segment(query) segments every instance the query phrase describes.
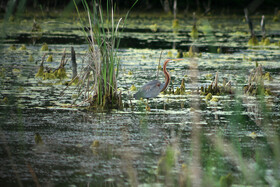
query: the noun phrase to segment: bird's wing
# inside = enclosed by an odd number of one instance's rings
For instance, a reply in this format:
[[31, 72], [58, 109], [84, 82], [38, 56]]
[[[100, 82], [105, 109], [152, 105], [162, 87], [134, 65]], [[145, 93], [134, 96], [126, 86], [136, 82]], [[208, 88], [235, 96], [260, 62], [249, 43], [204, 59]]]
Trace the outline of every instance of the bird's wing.
[[162, 88], [162, 86], [160, 82], [161, 81], [156, 80], [152, 80], [154, 81], [149, 82], [140, 88], [138, 92], [134, 95], [134, 98], [138, 99], [143, 98], [152, 98], [157, 96], [160, 92]]

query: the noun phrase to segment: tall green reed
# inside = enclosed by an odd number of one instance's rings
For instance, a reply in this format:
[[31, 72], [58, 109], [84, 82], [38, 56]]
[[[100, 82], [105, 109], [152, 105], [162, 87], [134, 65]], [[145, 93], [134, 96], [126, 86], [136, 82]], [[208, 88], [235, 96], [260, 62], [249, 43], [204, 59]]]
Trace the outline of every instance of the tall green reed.
[[[115, 7], [113, 1], [107, 0], [105, 13], [100, 2], [93, 0], [92, 3], [92, 8], [90, 8], [86, 0], [82, 0], [83, 7], [87, 13], [88, 19], [90, 36], [88, 37], [87, 31], [83, 28], [83, 31], [89, 43], [89, 53], [87, 65], [84, 69], [80, 83], [86, 85], [86, 89], [84, 89], [84, 95], [86, 95], [86, 99], [93, 107], [121, 108], [121, 93], [117, 93], [117, 80], [120, 63], [117, 53], [120, 42], [120, 34], [125, 24], [128, 15], [131, 9], [127, 13], [124, 20], [121, 18], [115, 23], [114, 13], [115, 11]], [[77, 5], [74, 0], [76, 9], [81, 22], [82, 24], [82, 19]], [[89, 86], [90, 78], [94, 81], [92, 86]], [[131, 8], [138, 2], [136, 0]]]

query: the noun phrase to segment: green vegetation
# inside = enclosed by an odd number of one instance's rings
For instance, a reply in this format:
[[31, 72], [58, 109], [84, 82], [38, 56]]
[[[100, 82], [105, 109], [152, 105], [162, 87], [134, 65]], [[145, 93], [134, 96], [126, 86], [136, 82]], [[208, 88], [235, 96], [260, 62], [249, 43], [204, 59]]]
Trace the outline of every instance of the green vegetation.
[[[221, 95], [230, 94], [234, 93], [234, 89], [231, 87], [231, 83], [230, 79], [227, 83], [225, 79], [223, 79], [223, 85], [221, 86], [218, 85], [218, 73], [217, 71], [215, 78], [210, 85], [206, 86], [201, 86], [200, 90], [200, 94], [202, 95], [206, 95], [205, 99], [208, 100], [212, 99], [212, 95]], [[206, 74], [206, 79], [208, 76], [208, 79], [212, 77], [212, 74], [208, 74], [207, 76]]]
[[48, 45], [45, 43], [44, 43], [41, 48], [41, 51], [48, 51]]
[[[42, 60], [42, 61], [39, 68], [37, 73], [36, 73], [35, 77], [39, 78], [43, 78], [43, 80], [56, 79], [62, 80], [67, 78], [67, 76], [65, 66], [67, 62], [66, 57], [66, 52], [65, 49], [61, 59], [61, 62], [58, 68], [54, 69], [54, 70], [46, 66], [44, 66], [44, 63], [46, 54], [43, 55]], [[49, 59], [50, 60], [48, 57], [47, 61], [47, 63]], [[49, 57], [51, 56], [52, 58], [52, 55], [49, 55]]]
[[[119, 19], [115, 26], [114, 14], [115, 10], [113, 4], [111, 4], [111, 1], [107, 0], [107, 5], [105, 15], [102, 7], [99, 8], [93, 5], [93, 10], [90, 9], [88, 3], [84, 0], [81, 1], [87, 13], [88, 17], [90, 37], [89, 45], [90, 51], [88, 62], [87, 61], [88, 67], [82, 73], [82, 78], [79, 79], [81, 80], [78, 84], [78, 86], [85, 85], [88, 89], [84, 90], [84, 95], [88, 96], [87, 100], [93, 108], [100, 108], [107, 109], [118, 108], [122, 108], [121, 93], [118, 93], [117, 88], [117, 79], [120, 65], [119, 60], [117, 56], [117, 52], [120, 41], [119, 35], [121, 23], [125, 24], [129, 11], [127, 13], [124, 20]], [[90, 76], [91, 72], [94, 75], [93, 79], [92, 86], [89, 85]], [[82, 19], [77, 6], [75, 3], [75, 5], [82, 24]], [[131, 8], [135, 5], [137, 1], [136, 0]], [[84, 30], [85, 36], [87, 32]], [[95, 0], [92, 2], [96, 4]]]
[[158, 28], [158, 25], [157, 24], [153, 24], [148, 27], [152, 30], [150, 31], [157, 32]]
[[23, 43], [22, 46], [18, 49], [22, 50], [26, 50], [26, 47]]
[[259, 45], [259, 43], [257, 37], [254, 35], [249, 39], [248, 44], [250, 46], [255, 46]]
[[16, 50], [16, 47], [13, 43], [9, 48], [9, 50]]
[[191, 58], [196, 57], [201, 57], [202, 54], [198, 52], [198, 51], [197, 47], [192, 45], [192, 47], [191, 45], [188, 52], [183, 52], [183, 57], [187, 57]]
[[198, 30], [196, 26], [197, 25], [193, 25], [192, 30], [190, 33], [191, 38], [194, 39], [198, 39], [199, 33], [198, 34]]
[[270, 42], [269, 38], [262, 38], [261, 43], [260, 41], [260, 45], [267, 46], [271, 45], [270, 44]]
[[28, 58], [29, 63], [30, 62], [33, 62], [34, 61], [34, 57], [30, 54]]
[[48, 62], [52, 62], [53, 60], [53, 59], [52, 55], [49, 55], [46, 61]]
[[269, 87], [266, 86], [264, 82], [265, 80], [272, 81], [272, 78], [269, 72], [268, 72], [264, 74], [263, 71], [262, 66], [260, 65], [254, 69], [251, 73], [249, 77], [247, 85], [244, 88], [244, 92], [249, 95], [270, 95], [272, 94]]
[[172, 28], [174, 33], [177, 33], [179, 29], [179, 20], [178, 19], [174, 19], [172, 23]]

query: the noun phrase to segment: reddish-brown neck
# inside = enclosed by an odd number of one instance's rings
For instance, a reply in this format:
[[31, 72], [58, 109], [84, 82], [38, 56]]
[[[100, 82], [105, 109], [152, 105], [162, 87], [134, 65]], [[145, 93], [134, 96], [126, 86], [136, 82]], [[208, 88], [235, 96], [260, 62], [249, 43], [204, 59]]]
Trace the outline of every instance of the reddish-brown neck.
[[172, 60], [169, 59], [165, 61], [163, 67], [163, 71], [165, 75], [165, 84], [161, 91], [162, 92], [166, 89], [169, 84], [170, 80], [170, 76], [166, 69], [167, 63]]

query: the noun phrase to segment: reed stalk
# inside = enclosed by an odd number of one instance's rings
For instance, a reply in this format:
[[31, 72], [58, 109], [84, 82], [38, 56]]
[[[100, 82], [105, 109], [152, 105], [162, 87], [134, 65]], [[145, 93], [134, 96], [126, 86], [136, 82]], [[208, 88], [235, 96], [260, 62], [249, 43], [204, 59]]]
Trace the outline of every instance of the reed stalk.
[[[85, 91], [84, 89], [85, 100], [95, 107], [112, 108], [120, 108], [123, 106], [119, 106], [121, 97], [117, 90], [117, 80], [120, 63], [117, 53], [120, 41], [119, 33], [123, 31], [119, 28], [123, 28], [128, 15], [131, 9], [127, 13], [123, 22], [121, 17], [115, 24], [114, 14], [115, 10], [114, 9], [113, 1], [107, 0], [107, 5], [104, 13], [101, 3], [95, 0], [93, 0], [93, 5], [91, 10], [86, 0], [82, 0], [83, 7], [87, 13], [89, 28], [89, 38], [85, 28], [83, 31], [89, 43], [89, 53], [87, 63], [87, 67], [83, 69], [82, 75], [79, 84], [80, 85], [87, 84]], [[79, 11], [78, 7], [74, 0], [74, 1], [80, 20], [82, 20]], [[137, 0], [136, 0], [132, 7], [136, 4]]]

